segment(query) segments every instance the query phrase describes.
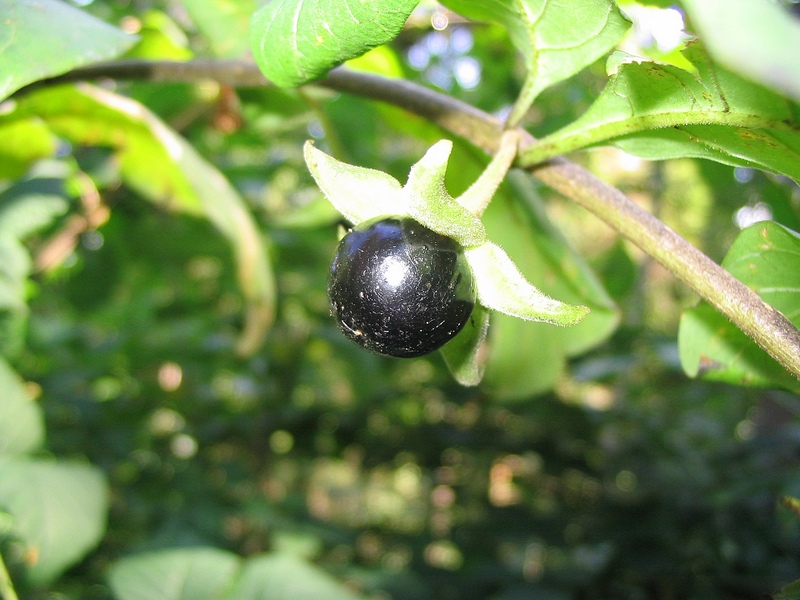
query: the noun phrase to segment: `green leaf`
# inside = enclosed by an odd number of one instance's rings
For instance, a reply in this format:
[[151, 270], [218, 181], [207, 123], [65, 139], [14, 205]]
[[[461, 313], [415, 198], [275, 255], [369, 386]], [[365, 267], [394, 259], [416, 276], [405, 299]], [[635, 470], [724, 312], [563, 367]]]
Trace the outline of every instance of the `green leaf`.
[[408, 215], [407, 197], [401, 193], [402, 186], [396, 179], [381, 171], [346, 164], [337, 160], [316, 148], [312, 141], [307, 141], [304, 147], [305, 160], [310, 172], [325, 196], [336, 209], [353, 225], [382, 215]]
[[485, 213], [483, 219], [490, 237], [513, 259], [525, 278], [547, 295], [569, 303], [587, 306], [591, 311], [579, 324], [569, 327], [555, 327], [546, 323], [524, 321], [498, 313], [492, 314], [488, 340], [489, 348], [484, 387], [492, 396], [502, 400], [519, 400], [550, 389], [564, 370], [567, 358], [585, 352], [606, 339], [617, 326], [619, 314], [614, 304], [582, 257], [573, 250], [550, 222], [534, 189], [534, 182], [527, 174], [512, 170]]
[[0, 407], [0, 455], [7, 456], [29, 453], [40, 448], [44, 441], [44, 419], [42, 411], [39, 405], [35, 403], [26, 390], [23, 382], [19, 377], [4, 360], [0, 358], [0, 390], [4, 390]]
[[800, 23], [780, 4], [766, 0], [738, 0], [734, 11], [727, 0], [682, 0], [681, 4], [685, 10], [691, 25], [699, 34], [710, 54], [719, 64], [747, 78], [788, 96], [800, 103], [800, 63], [797, 59], [800, 54]]
[[6, 121], [0, 127], [0, 179], [13, 179], [22, 176], [36, 160], [52, 156], [56, 150], [56, 138], [45, 124], [33, 118]]
[[225, 598], [231, 600], [357, 600], [362, 597], [350, 591], [330, 576], [295, 556], [288, 554], [270, 554], [251, 558], [245, 563], [240, 578]]
[[490, 317], [488, 310], [477, 303], [468, 321], [458, 335], [449, 342], [441, 349], [445, 361], [449, 370], [458, 383], [465, 386], [477, 386], [483, 378], [486, 365], [485, 341], [488, 331]]
[[31, 260], [27, 251], [17, 238], [10, 236], [0, 236], [0, 354], [7, 356], [15, 355], [23, 346], [28, 314], [26, 286], [28, 276], [31, 269]]
[[611, 143], [628, 152], [647, 159], [665, 159], [681, 157], [705, 158], [737, 166], [755, 167], [783, 174], [800, 181], [800, 109], [787, 100], [710, 62], [698, 44], [692, 44], [684, 51], [684, 55], [697, 69], [698, 75], [674, 66], [649, 62], [628, 62], [636, 59], [618, 54], [612, 57], [618, 68], [599, 97], [585, 114], [568, 126], [541, 139], [521, 153], [520, 164], [526, 166], [581, 148]]
[[545, 322], [557, 325], [575, 325], [590, 311], [586, 306], [577, 306], [563, 303], [547, 296], [527, 281], [514, 263], [502, 248], [491, 242], [487, 242], [478, 247], [466, 249], [465, 254], [475, 276], [479, 304], [490, 309], [525, 320]]
[[20, 458], [0, 458], [0, 508], [13, 516], [13, 533], [24, 545], [28, 563], [27, 576], [34, 585], [44, 585], [52, 581], [66, 569], [77, 562], [98, 543], [104, 532], [108, 502], [108, 491], [102, 473], [96, 468], [82, 464]]
[[19, 182], [0, 193], [0, 236], [7, 235], [21, 240], [52, 223], [55, 218], [64, 214], [70, 207], [65, 197], [64, 184], [62, 179], [40, 177]]
[[34, 3], [26, 0], [5, 0], [0, 6], [0, 84], [0, 101], [25, 85], [40, 79], [61, 74], [82, 65], [116, 57], [134, 44], [137, 38], [109, 25], [66, 3], [56, 0], [38, 0]]
[[356, 600], [360, 598], [322, 571], [291, 554], [265, 554], [254, 556], [244, 561], [230, 552], [208, 547], [195, 547], [150, 552], [122, 559], [115, 563], [110, 570], [109, 583], [118, 600], [211, 600], [223, 598], [234, 600]]
[[221, 58], [234, 58], [246, 54], [249, 49], [248, 38], [248, 32], [250, 17], [256, 10], [259, 4], [256, 0], [183, 0], [182, 4], [209, 44], [214, 55]]
[[257, 63], [268, 79], [280, 87], [295, 87], [324, 76], [329, 70], [345, 61], [361, 55], [373, 48], [391, 41], [399, 34], [419, 0], [383, 0], [379, 2], [350, 2], [346, 0], [273, 0], [254, 14], [251, 20], [250, 45]]
[[773, 600], [800, 600], [800, 579], [789, 584], [784, 587], [777, 593], [773, 596]]
[[527, 74], [523, 89], [508, 121], [512, 124], [518, 123], [541, 91], [572, 76], [606, 54], [616, 45], [630, 26], [612, 0], [444, 0], [444, 4], [466, 17], [500, 23], [507, 29], [515, 46], [524, 56]]
[[247, 306], [245, 329], [239, 343], [239, 353], [246, 355], [252, 353], [260, 344], [273, 319], [275, 300], [274, 282], [266, 244], [244, 200], [217, 169], [197, 153], [191, 145], [140, 104], [130, 99], [87, 85], [67, 86], [39, 91], [20, 100], [15, 111], [18, 116], [36, 116], [46, 122], [54, 132], [77, 144], [115, 147], [125, 182], [145, 197], [170, 210], [207, 218], [224, 234], [233, 247], [237, 264], [237, 275]]
[[68, 203], [64, 196], [63, 179], [39, 177], [16, 183], [0, 193], [0, 355], [13, 356], [23, 347], [28, 315], [27, 298], [28, 277], [31, 270], [31, 257], [20, 241], [50, 223], [68, 209]]
[[[761, 387], [781, 387], [800, 392], [800, 383], [748, 337], [710, 306], [702, 302], [698, 307], [684, 312], [681, 321], [678, 340], [681, 362], [688, 375], [746, 386]], [[732, 245], [722, 264], [729, 272], [754, 290], [768, 303], [781, 312], [796, 326], [800, 326], [800, 236], [774, 222], [764, 221], [753, 225], [742, 231]]]
[[186, 61], [192, 57], [192, 52], [188, 49], [189, 41], [183, 30], [165, 13], [155, 9], [150, 9], [139, 17], [138, 43], [126, 54], [126, 59], [160, 60]]
[[241, 559], [228, 551], [205, 547], [170, 549], [136, 555], [119, 560], [112, 567], [108, 576], [110, 585], [115, 597], [122, 600], [216, 600], [222, 597], [225, 590], [229, 588], [241, 565]]

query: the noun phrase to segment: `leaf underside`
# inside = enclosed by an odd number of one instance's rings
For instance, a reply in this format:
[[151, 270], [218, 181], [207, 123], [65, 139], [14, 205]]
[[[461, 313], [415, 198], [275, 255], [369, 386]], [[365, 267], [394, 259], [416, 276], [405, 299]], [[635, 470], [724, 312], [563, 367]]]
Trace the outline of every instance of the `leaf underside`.
[[800, 106], [770, 91], [712, 63], [700, 45], [695, 43], [686, 48], [683, 55], [697, 68], [697, 74], [669, 65], [650, 62], [640, 62], [626, 55], [617, 54], [610, 60], [617, 68], [602, 93], [585, 114], [568, 126], [541, 139], [524, 151], [520, 163], [529, 166], [551, 157], [582, 148], [610, 143], [641, 158], [656, 160], [684, 157], [705, 158], [732, 165], [754, 167], [783, 174], [800, 182]]
[[800, 102], [800, 63], [797, 59], [800, 54], [800, 22], [793, 18], [785, 7], [773, 2], [750, 1], [738, 2], [732, 11], [728, 0], [682, 0], [682, 4], [692, 25], [698, 32], [715, 60], [729, 69]]
[[[800, 383], [755, 343], [708, 304], [702, 303], [697, 307], [683, 313], [678, 340], [681, 361], [684, 369], [689, 375], [741, 385], [757, 387], [781, 387], [800, 392]], [[742, 231], [732, 245], [722, 264], [729, 272], [754, 290], [768, 303], [781, 312], [796, 326], [800, 326], [800, 237], [795, 233], [771, 221], [757, 223]]]

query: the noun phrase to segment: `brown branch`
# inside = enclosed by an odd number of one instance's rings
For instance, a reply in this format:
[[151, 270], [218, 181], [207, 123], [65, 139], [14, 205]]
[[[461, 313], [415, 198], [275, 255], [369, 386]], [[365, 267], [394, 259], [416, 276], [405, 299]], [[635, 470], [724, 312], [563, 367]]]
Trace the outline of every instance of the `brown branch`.
[[[662, 222], [634, 203], [621, 192], [570, 161], [561, 158], [528, 168], [530, 172], [551, 188], [580, 204], [658, 261], [729, 319], [796, 377], [800, 378], [800, 331], [780, 313], [767, 304], [755, 293]], [[423, 117], [491, 154], [496, 151], [503, 124], [491, 115], [452, 98], [402, 79], [388, 79], [337, 67], [316, 84], [336, 90], [393, 104]], [[208, 79], [236, 87], [260, 86], [269, 84], [252, 62], [197, 60], [189, 62], [122, 61], [95, 65], [70, 72], [46, 83], [102, 78], [179, 82], [194, 82]], [[525, 132], [522, 146], [531, 145], [535, 140]]]

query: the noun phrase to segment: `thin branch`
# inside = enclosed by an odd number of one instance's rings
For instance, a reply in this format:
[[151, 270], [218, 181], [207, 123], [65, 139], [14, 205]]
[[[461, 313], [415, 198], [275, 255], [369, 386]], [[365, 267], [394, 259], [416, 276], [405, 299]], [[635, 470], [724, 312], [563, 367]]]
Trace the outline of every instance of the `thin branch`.
[[[548, 186], [583, 206], [658, 261], [729, 319], [796, 377], [800, 378], [800, 331], [780, 313], [768, 305], [755, 293], [662, 222], [634, 203], [617, 189], [603, 182], [576, 164], [560, 157], [526, 169]], [[496, 151], [503, 127], [498, 119], [465, 103], [402, 79], [388, 79], [337, 67], [316, 84], [336, 90], [393, 104], [423, 117], [491, 154]], [[143, 79], [151, 81], [187, 82], [210, 79], [236, 87], [259, 86], [269, 84], [253, 63], [242, 61], [199, 61], [183, 62], [122, 61], [95, 65], [70, 72], [49, 82], [104, 78], [121, 79]], [[525, 132], [521, 145], [522, 149], [535, 143], [534, 138]]]

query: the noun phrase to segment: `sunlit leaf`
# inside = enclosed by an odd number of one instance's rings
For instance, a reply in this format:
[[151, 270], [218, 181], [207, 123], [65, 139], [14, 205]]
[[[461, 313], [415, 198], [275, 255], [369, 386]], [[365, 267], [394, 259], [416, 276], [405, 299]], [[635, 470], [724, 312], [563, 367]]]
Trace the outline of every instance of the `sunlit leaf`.
[[45, 124], [34, 118], [10, 120], [0, 125], [0, 179], [6, 178], [11, 179], [24, 175], [34, 161], [53, 155], [56, 149], [56, 138]]
[[733, 11], [727, 0], [682, 0], [681, 5], [685, 9], [691, 25], [700, 35], [713, 58], [728, 69], [786, 95], [800, 102], [800, 63], [797, 59], [800, 54], [800, 24], [782, 5], [766, 0], [738, 0]]
[[375, 48], [360, 56], [346, 62], [346, 67], [353, 70], [372, 73], [389, 78], [401, 78], [404, 74], [402, 62], [396, 51], [390, 46], [384, 45]]
[[0, 458], [0, 509], [13, 516], [13, 533], [24, 545], [29, 579], [36, 585], [43, 585], [51, 581], [80, 559], [98, 543], [105, 529], [108, 493], [105, 481], [100, 471], [90, 465], [21, 458]]
[[373, 48], [393, 40], [399, 33], [419, 0], [383, 0], [379, 2], [349, 2], [345, 0], [274, 0], [255, 12], [251, 20], [250, 43], [256, 62], [269, 80], [281, 87], [295, 87], [323, 76], [332, 68]]
[[300, 558], [289, 554], [273, 554], [252, 557], [244, 565], [239, 579], [230, 592], [225, 596], [226, 600], [315, 600], [324, 598], [326, 600], [357, 600], [361, 597], [348, 589], [321, 570], [312, 566]]
[[112, 567], [109, 574], [109, 582], [116, 598], [121, 600], [216, 600], [222, 597], [224, 591], [230, 587], [241, 564], [241, 559], [228, 551], [206, 547], [195, 547], [163, 550], [136, 555], [119, 560]]
[[137, 43], [126, 55], [125, 59], [164, 60], [173, 60], [178, 61], [187, 60], [193, 56], [188, 47], [188, 37], [166, 13], [152, 8], [144, 14], [140, 19], [138, 35], [139, 39]]
[[20, 378], [2, 358], [0, 358], [0, 390], [3, 390], [0, 405], [0, 455], [9, 456], [31, 452], [39, 448], [44, 440], [44, 418], [41, 408], [30, 396]]
[[[783, 387], [800, 392], [800, 383], [747, 336], [711, 307], [705, 303], [683, 313], [678, 338], [681, 362], [688, 375], [756, 387]], [[768, 303], [781, 312], [796, 326], [800, 326], [800, 236], [774, 222], [767, 221], [754, 224], [740, 233], [722, 263], [729, 272], [754, 290]]]
[[522, 91], [509, 121], [516, 124], [541, 91], [572, 76], [610, 51], [619, 41], [630, 26], [612, 0], [444, 0], [444, 4], [461, 14], [472, 19], [498, 22], [508, 30], [512, 41], [525, 58], [527, 73]]
[[786, 175], [800, 182], [800, 108], [784, 98], [711, 63], [699, 45], [693, 43], [683, 53], [698, 70], [698, 75], [671, 65], [636, 60], [620, 55], [613, 57], [618, 69], [596, 101], [583, 116], [566, 127], [542, 139], [522, 152], [521, 163], [527, 165], [580, 148], [611, 143], [632, 154], [648, 159], [665, 159], [681, 157], [706, 158], [737, 166], [756, 167]]
[[274, 317], [275, 296], [274, 283], [266, 244], [244, 200], [218, 170], [201, 156], [185, 139], [178, 135], [142, 105], [130, 99], [87, 85], [76, 87], [63, 87], [38, 91], [21, 100], [16, 109], [17, 116], [35, 115], [45, 121], [53, 131], [77, 144], [113, 147], [117, 152], [123, 176], [127, 184], [149, 199], [168, 209], [207, 218], [225, 235], [234, 249], [239, 283], [247, 303], [247, 320], [238, 347], [242, 354], [252, 353], [260, 344]]
[[304, 147], [306, 163], [312, 175], [325, 196], [333, 205], [350, 223], [355, 224], [383, 215], [403, 215], [408, 213], [405, 196], [401, 193], [401, 184], [394, 178], [380, 171], [346, 164], [317, 149], [309, 140]]
[[444, 184], [452, 143], [445, 139], [432, 146], [412, 168], [405, 186], [387, 174], [380, 171], [349, 165], [339, 161], [316, 149], [310, 141], [305, 144], [305, 155], [307, 164], [318, 185], [328, 199], [346, 219], [355, 225], [378, 216], [409, 216], [438, 233], [451, 237], [464, 246], [478, 245], [486, 239], [485, 229], [479, 219], [455, 201], [448, 192]]
[[488, 308], [512, 316], [531, 321], [541, 321], [559, 325], [575, 325], [589, 312], [587, 307], [567, 304], [550, 298], [528, 282], [503, 249], [490, 241], [478, 247], [467, 249], [465, 253], [468, 261], [474, 271], [479, 303]]
[[39, 0], [32, 2], [25, 0], [4, 0], [0, 5], [0, 91], [0, 101], [25, 85], [43, 78], [58, 75], [81, 65], [114, 58], [133, 45], [137, 38], [99, 20], [65, 2], [57, 0]]

